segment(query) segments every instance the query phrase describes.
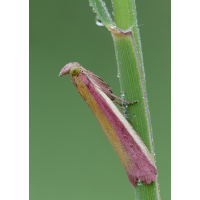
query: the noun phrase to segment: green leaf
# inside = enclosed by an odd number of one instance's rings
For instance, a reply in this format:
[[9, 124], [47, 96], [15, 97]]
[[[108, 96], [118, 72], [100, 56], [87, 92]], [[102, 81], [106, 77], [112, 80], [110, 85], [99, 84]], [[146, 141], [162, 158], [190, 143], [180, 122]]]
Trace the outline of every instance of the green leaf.
[[107, 8], [106, 7], [105, 2], [104, 2], [101, 0], [89, 0], [90, 4], [93, 8], [96, 13], [103, 24], [107, 27], [114, 26], [114, 23], [109, 13]]

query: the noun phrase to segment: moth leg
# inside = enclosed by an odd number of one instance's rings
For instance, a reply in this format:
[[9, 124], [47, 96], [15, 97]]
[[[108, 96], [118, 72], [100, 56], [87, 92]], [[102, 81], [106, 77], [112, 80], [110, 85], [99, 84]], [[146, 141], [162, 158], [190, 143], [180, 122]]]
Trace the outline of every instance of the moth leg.
[[120, 102], [115, 99], [114, 102], [122, 107], [122, 104]]
[[[132, 102], [128, 102], [124, 100], [123, 99], [118, 97], [111, 93], [110, 95], [116, 98], [117, 99], [118, 99], [127, 104], [133, 104], [139, 102], [138, 100]], [[116, 103], [120, 105], [119, 102], [115, 101]]]
[[122, 104], [118, 101], [115, 99], [114, 98], [113, 103], [119, 104], [117, 105], [120, 105], [120, 108], [117, 107], [120, 112], [124, 111], [123, 110]]

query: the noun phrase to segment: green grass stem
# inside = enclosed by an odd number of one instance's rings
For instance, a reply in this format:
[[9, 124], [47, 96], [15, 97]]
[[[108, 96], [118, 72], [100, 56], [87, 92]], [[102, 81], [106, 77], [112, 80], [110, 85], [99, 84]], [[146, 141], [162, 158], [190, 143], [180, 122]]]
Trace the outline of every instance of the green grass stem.
[[[114, 43], [118, 69], [118, 75], [120, 83], [121, 94], [123, 99], [130, 102], [137, 100], [140, 102], [133, 105], [127, 105], [123, 104], [124, 111], [124, 115], [140, 136], [149, 150], [155, 161], [155, 157], [152, 132], [152, 131], [146, 88], [146, 84], [145, 77], [143, 59], [139, 30], [137, 22], [137, 18], [135, 2], [134, 0], [112, 0], [115, 22], [113, 22], [103, 1], [101, 0], [89, 0], [94, 9], [104, 25], [110, 30], [113, 38]], [[135, 194], [135, 199], [140, 200], [160, 200], [160, 195], [158, 181], [157, 179], [156, 181], [149, 184], [144, 185], [143, 182], [138, 182], [136, 188], [134, 188]]]

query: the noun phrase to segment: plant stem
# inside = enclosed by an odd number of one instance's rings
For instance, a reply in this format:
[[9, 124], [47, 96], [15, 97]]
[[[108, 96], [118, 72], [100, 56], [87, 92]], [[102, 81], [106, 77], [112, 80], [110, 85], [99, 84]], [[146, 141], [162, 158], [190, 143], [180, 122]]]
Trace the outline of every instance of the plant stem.
[[[150, 119], [150, 115], [148, 107], [148, 103], [146, 89], [145, 77], [143, 59], [139, 30], [137, 23], [136, 9], [134, 0], [112, 0], [115, 19], [116, 26], [120, 29], [130, 31], [129, 34], [117, 34], [114, 32], [112, 32], [113, 40], [114, 40], [115, 50], [117, 60], [118, 70], [121, 92], [125, 100], [130, 101], [139, 100], [138, 106], [129, 106], [125, 108], [125, 115], [130, 123], [138, 133], [142, 139], [152, 155], [155, 161], [151, 122]], [[138, 185], [135, 189], [135, 193], [136, 199], [140, 199], [151, 200], [160, 199], [158, 180], [149, 184], [145, 185], [142, 183], [138, 183]]]
[[[127, 119], [140, 136], [149, 150], [155, 161], [152, 131], [151, 123], [146, 90], [146, 86], [144, 68], [142, 51], [138, 25], [137, 24], [137, 20], [136, 9], [134, 0], [112, 0], [115, 20], [115, 24], [112, 20], [109, 14], [104, 2], [101, 0], [89, 0], [94, 9], [104, 25], [110, 30], [114, 41], [115, 50], [117, 61], [118, 71], [118, 75], [120, 83], [122, 97], [127, 101], [131, 102], [137, 100], [140, 102], [135, 105], [123, 105], [124, 110], [124, 114]], [[141, 200], [159, 200], [160, 198], [158, 179], [154, 183], [152, 180], [151, 184], [144, 185], [143, 182], [138, 182], [135, 191], [135, 195], [136, 199]]]

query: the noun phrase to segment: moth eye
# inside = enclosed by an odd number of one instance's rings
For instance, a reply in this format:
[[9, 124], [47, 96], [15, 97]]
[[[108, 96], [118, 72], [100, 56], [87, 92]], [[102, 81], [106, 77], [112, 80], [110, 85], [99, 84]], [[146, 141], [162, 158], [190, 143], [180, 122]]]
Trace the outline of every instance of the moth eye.
[[79, 72], [79, 68], [77, 66], [73, 66], [72, 68], [71, 66], [70, 73], [74, 76]]

